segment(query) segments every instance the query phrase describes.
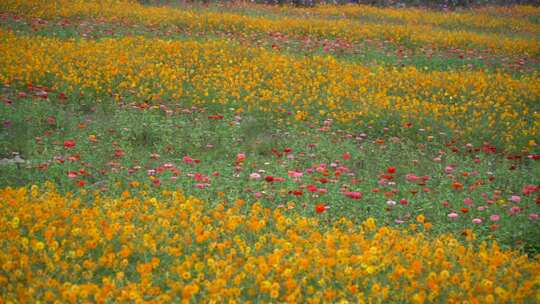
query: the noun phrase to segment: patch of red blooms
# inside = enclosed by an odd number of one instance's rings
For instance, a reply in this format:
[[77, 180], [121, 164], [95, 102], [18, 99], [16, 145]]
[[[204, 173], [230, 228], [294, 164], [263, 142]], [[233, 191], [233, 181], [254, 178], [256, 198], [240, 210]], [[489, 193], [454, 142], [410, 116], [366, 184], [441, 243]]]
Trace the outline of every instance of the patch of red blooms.
[[69, 149], [73, 148], [77, 145], [76, 144], [74, 140], [65, 140], [64, 143], [64, 148]]
[[315, 206], [315, 211], [320, 214], [321, 213], [325, 212], [327, 208], [326, 207], [324, 204], [319, 204]]
[[492, 146], [488, 144], [484, 144], [482, 148], [482, 152], [483, 152], [487, 154], [494, 154], [498, 151], [497, 150], [495, 146]]
[[290, 191], [290, 194], [293, 194], [295, 196], [299, 196], [303, 195], [303, 191], [297, 189], [295, 190]]
[[324, 184], [328, 183], [328, 179], [326, 178], [320, 178], [318, 181], [323, 184]]
[[306, 189], [311, 192], [316, 192], [318, 190], [316, 186], [312, 184], [311, 184], [307, 186]]
[[529, 195], [539, 190], [540, 190], [540, 186], [530, 185], [525, 185], [521, 191], [522, 194], [523, 192], [523, 195]]

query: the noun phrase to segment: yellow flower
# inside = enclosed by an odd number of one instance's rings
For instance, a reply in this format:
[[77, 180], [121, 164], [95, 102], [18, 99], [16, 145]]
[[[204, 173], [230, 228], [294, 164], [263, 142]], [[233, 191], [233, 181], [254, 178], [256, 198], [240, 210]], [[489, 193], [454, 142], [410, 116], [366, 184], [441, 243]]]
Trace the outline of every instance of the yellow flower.
[[370, 217], [363, 222], [363, 226], [369, 231], [371, 231], [375, 230], [376, 226], [376, 222], [374, 218]]

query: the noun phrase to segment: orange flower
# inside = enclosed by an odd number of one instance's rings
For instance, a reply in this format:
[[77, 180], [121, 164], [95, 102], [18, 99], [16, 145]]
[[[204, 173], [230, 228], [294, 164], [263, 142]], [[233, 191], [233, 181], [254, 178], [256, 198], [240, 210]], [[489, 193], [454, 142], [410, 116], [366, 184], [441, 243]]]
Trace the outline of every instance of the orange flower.
[[452, 185], [452, 188], [456, 190], [460, 190], [463, 189], [463, 184], [462, 184], [458, 182], [454, 182]]

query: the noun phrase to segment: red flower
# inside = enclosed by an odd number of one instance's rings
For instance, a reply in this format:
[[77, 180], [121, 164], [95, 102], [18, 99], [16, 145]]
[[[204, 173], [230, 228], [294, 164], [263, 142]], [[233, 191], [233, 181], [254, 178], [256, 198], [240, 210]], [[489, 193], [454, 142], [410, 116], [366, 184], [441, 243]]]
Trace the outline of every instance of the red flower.
[[292, 149], [290, 148], [285, 148], [283, 152], [287, 153], [291, 153], [292, 151]]
[[398, 202], [402, 205], [407, 205], [408, 203], [408, 201], [406, 199], [402, 199]]
[[345, 196], [346, 196], [353, 199], [360, 199], [362, 197], [362, 193], [361, 192], [351, 191], [347, 191], [349, 192], [344, 192]]
[[64, 141], [64, 148], [68, 149], [73, 148], [77, 145], [76, 144], [74, 140], [68, 140]]
[[312, 192], [316, 192], [317, 191], [317, 187], [315, 185], [311, 184], [306, 187], [308, 191]]
[[351, 154], [347, 152], [343, 154], [342, 157], [344, 160], [349, 160], [351, 158]]
[[461, 212], [464, 213], [468, 213], [469, 211], [469, 209], [467, 208], [461, 208]]
[[119, 149], [116, 149], [114, 154], [116, 158], [121, 158], [124, 154], [123, 150]]
[[293, 190], [291, 193], [296, 196], [300, 196], [304, 194], [303, 193], [301, 190]]
[[315, 210], [317, 213], [321, 213], [325, 212], [327, 208], [326, 207], [324, 204], [319, 204], [315, 206]]
[[84, 180], [79, 180], [77, 181], [76, 182], [77, 186], [82, 187], [84, 187], [86, 183]]
[[533, 154], [526, 156], [530, 159], [536, 160], [540, 160], [540, 154]]
[[393, 167], [388, 167], [387, 172], [387, 173], [392, 174], [394, 174], [396, 172], [396, 168], [392, 166]]
[[274, 177], [272, 176], [266, 176], [265, 179], [267, 182], [273, 182], [274, 181]]
[[223, 115], [215, 114], [216, 115], [211, 115], [207, 117], [210, 119], [223, 119], [224, 116]]

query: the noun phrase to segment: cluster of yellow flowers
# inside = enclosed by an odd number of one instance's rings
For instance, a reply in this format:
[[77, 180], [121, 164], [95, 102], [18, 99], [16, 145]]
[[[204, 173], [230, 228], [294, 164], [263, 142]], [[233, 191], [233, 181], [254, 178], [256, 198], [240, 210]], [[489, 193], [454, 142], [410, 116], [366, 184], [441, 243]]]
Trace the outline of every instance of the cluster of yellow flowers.
[[477, 30], [488, 31], [503, 31], [529, 33], [540, 34], [540, 24], [531, 22], [528, 17], [540, 14], [540, 8], [531, 6], [517, 6], [505, 7], [503, 11], [497, 7], [483, 7], [470, 10], [451, 12], [453, 13], [422, 9], [410, 8], [406, 9], [400, 8], [383, 8], [365, 5], [350, 5], [340, 6], [329, 5], [325, 6], [318, 6], [314, 8], [292, 8], [288, 7], [282, 10], [285, 12], [302, 15], [314, 15], [322, 17], [338, 17], [366, 19], [380, 19], [388, 22], [412, 24], [426, 24], [446, 28], [473, 28]]
[[[154, 300], [158, 301], [199, 300], [222, 303], [248, 299], [260, 302], [361, 302], [368, 301], [393, 302], [405, 299], [415, 303], [445, 301], [452, 303], [466, 301], [473, 303], [540, 301], [540, 257], [528, 258], [513, 251], [501, 250], [496, 243], [475, 248], [447, 235], [429, 238], [419, 232], [398, 231], [387, 227], [378, 227], [373, 218], [367, 218], [361, 226], [343, 218], [330, 227], [320, 224], [317, 219], [288, 214], [284, 211], [267, 209], [256, 203], [250, 206], [240, 200], [233, 202], [204, 202], [192, 197], [186, 198], [179, 192], [163, 192], [160, 199], [141, 193], [134, 197], [125, 191], [119, 198], [100, 197], [97, 193], [78, 196], [60, 195], [49, 183], [42, 190], [37, 187], [0, 190], [0, 266], [0, 284], [4, 301], [34, 302], [38, 300], [66, 302], [95, 301]], [[427, 224], [426, 219], [420, 218], [418, 226]]]
[[[336, 37], [352, 40], [373, 39], [384, 39], [396, 42], [412, 43], [423, 47], [436, 48], [470, 48], [491, 49], [507, 54], [527, 54], [532, 56], [540, 54], [540, 43], [536, 38], [507, 36], [502, 33], [481, 33], [463, 29], [447, 30], [428, 23], [400, 23], [375, 21], [371, 22], [346, 19], [332, 20], [321, 18], [305, 18], [283, 17], [278, 19], [261, 16], [251, 16], [234, 13], [186, 10], [157, 7], [147, 7], [132, 1], [113, 0], [105, 1], [66, 1], [62, 0], [50, 1], [37, 1], [6, 0], [0, 3], [0, 10], [44, 18], [85, 16], [111, 21], [123, 20], [150, 25], [176, 25], [183, 29], [193, 31], [221, 31], [237, 33], [257, 33], [280, 32], [298, 36], [308, 35], [325, 38]], [[485, 15], [477, 20], [470, 16], [460, 17], [440, 17], [436, 14], [429, 18], [431, 23], [458, 23], [464, 21], [471, 23], [470, 18], [474, 19], [474, 24], [493, 24], [499, 27], [498, 17]], [[406, 13], [399, 14], [399, 18], [409, 21], [418, 15], [415, 10], [406, 10]], [[514, 22], [519, 29], [532, 29], [533, 33], [537, 33], [538, 26], [520, 25], [524, 22]], [[364, 5], [352, 11], [365, 11], [376, 19], [378, 18], [377, 11], [371, 13]], [[392, 10], [388, 10], [384, 14], [392, 17]]]
[[384, 123], [390, 126], [392, 113], [404, 121], [418, 122], [422, 125], [440, 124], [466, 137], [473, 137], [483, 133], [485, 137], [496, 136], [511, 149], [521, 149], [540, 136], [540, 113], [529, 110], [531, 104], [540, 99], [540, 84], [536, 73], [513, 77], [502, 72], [466, 71], [427, 71], [414, 67], [388, 69], [383, 67], [370, 67], [354, 63], [341, 62], [330, 56], [301, 58], [260, 49], [248, 48], [222, 40], [204, 42], [190, 41], [172, 41], [143, 38], [108, 39], [100, 41], [69, 41], [39, 37], [17, 36], [7, 31], [0, 31], [0, 82], [16, 84], [32, 83], [52, 86], [67, 93], [76, 93], [80, 90], [88, 94], [124, 95], [130, 91], [143, 100], [172, 99], [191, 104], [231, 104], [249, 111], [255, 109], [269, 112], [292, 111], [300, 121], [311, 115], [330, 117], [341, 122]]

